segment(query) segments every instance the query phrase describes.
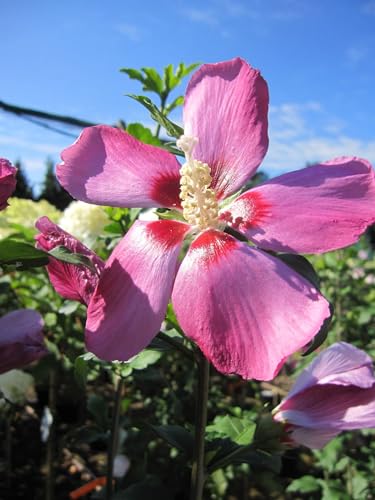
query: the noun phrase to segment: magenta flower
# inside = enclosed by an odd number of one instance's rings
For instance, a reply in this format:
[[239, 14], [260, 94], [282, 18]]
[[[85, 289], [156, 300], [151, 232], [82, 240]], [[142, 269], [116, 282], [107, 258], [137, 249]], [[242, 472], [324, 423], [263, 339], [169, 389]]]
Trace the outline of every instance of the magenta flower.
[[12, 194], [15, 189], [16, 185], [16, 177], [17, 169], [11, 165], [11, 163], [7, 159], [0, 158], [0, 210], [6, 209], [8, 199]]
[[[123, 131], [105, 126], [86, 128], [76, 142], [62, 153], [63, 163], [58, 166], [57, 174], [60, 182], [75, 198], [90, 203], [123, 207], [166, 207], [179, 212], [180, 220], [138, 221], [114, 250], [106, 264], [88, 307], [86, 338], [88, 348], [100, 357], [109, 360], [127, 360], [145, 347], [158, 332], [171, 296], [176, 315], [185, 334], [197, 343], [207, 358], [223, 373], [236, 373], [246, 378], [272, 379], [287, 356], [308, 343], [319, 330], [329, 311], [328, 303], [311, 284], [277, 258], [264, 251], [321, 252], [352, 244], [375, 218], [375, 189], [374, 174], [368, 162], [355, 158], [343, 158], [281, 176], [245, 193], [224, 208], [223, 202], [248, 182], [265, 155], [268, 147], [267, 126], [268, 92], [266, 84], [259, 72], [239, 58], [224, 63], [203, 65], [193, 76], [187, 88], [184, 107], [184, 136], [177, 142], [187, 158], [182, 168], [174, 156], [165, 150], [144, 144]], [[259, 248], [241, 242], [223, 231], [227, 224], [237, 229]], [[193, 240], [180, 266], [177, 260], [186, 236]]]
[[274, 411], [274, 417], [276, 421], [284, 422], [292, 440], [311, 448], [321, 448], [330, 440], [344, 430], [349, 430], [375, 427], [375, 380], [371, 358], [364, 352], [344, 342], [339, 342], [322, 351], [308, 367], [300, 375], [288, 395]]
[[37, 311], [26, 309], [21, 309], [11, 312], [0, 318], [0, 374], [16, 368], [20, 368], [42, 357], [48, 353], [44, 343], [42, 331], [43, 329], [43, 319]]
[[79, 253], [88, 257], [93, 265], [95, 271], [83, 266], [72, 265], [50, 257], [47, 269], [51, 283], [57, 292], [63, 297], [72, 300], [78, 301], [84, 304], [88, 304], [97, 284], [100, 274], [104, 267], [104, 262], [93, 252], [71, 235], [49, 220], [48, 217], [41, 217], [36, 223], [36, 228], [41, 232], [36, 237], [38, 248], [48, 251], [58, 246], [64, 246], [74, 253]]

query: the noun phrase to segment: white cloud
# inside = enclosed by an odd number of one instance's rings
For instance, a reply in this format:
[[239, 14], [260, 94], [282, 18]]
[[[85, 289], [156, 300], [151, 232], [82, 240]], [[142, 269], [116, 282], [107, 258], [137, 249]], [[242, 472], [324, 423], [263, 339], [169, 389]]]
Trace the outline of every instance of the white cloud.
[[0, 138], [0, 145], [7, 147], [15, 147], [19, 149], [27, 149], [27, 150], [45, 154], [45, 155], [54, 154], [58, 153], [61, 149], [61, 144], [39, 143], [32, 140], [28, 140], [20, 138], [15, 135], [2, 135]]
[[[346, 126], [345, 122], [327, 113], [318, 102], [308, 102], [303, 104], [298, 103], [287, 103], [271, 107], [269, 116], [270, 128], [269, 126], [270, 143], [269, 150], [261, 168], [275, 174], [304, 167], [308, 163], [325, 161], [339, 156], [359, 156], [375, 163], [375, 137], [368, 141], [355, 137], [351, 137], [343, 132]], [[313, 127], [312, 123], [319, 123]]]
[[189, 8], [183, 10], [183, 14], [191, 21], [208, 25], [215, 26], [219, 24], [219, 21], [216, 15], [212, 10], [208, 9]]
[[142, 32], [139, 27], [133, 24], [127, 23], [121, 23], [115, 27], [118, 32], [126, 36], [130, 41], [134, 42], [138, 42], [141, 40], [142, 36]]

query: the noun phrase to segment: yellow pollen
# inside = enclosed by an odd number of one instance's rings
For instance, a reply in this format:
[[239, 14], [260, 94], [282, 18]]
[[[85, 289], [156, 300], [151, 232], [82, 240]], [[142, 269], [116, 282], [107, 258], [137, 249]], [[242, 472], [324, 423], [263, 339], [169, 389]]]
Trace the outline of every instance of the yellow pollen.
[[193, 138], [182, 136], [176, 144], [185, 152], [187, 162], [180, 169], [181, 176], [180, 181], [180, 193], [181, 205], [183, 209], [183, 216], [191, 225], [196, 226], [201, 230], [209, 228], [217, 228], [219, 224], [218, 214], [219, 210], [215, 191], [210, 187], [212, 180], [210, 172], [210, 168], [206, 163], [193, 159], [192, 154], [192, 150], [196, 142]]

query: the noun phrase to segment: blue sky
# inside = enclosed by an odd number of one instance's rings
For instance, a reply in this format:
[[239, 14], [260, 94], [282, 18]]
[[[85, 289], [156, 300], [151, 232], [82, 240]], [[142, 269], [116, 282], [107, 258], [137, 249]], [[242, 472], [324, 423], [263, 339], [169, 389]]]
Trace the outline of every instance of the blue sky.
[[[1, 56], [0, 100], [18, 105], [110, 124], [121, 118], [128, 122], [138, 121], [151, 125], [150, 119], [140, 106], [125, 97], [124, 93], [141, 93], [140, 87], [118, 71], [122, 67], [153, 66], [160, 70], [169, 63], [216, 62], [240, 55], [261, 71], [270, 86], [270, 147], [262, 168], [272, 176], [285, 171], [302, 167], [308, 162], [325, 160], [342, 155], [355, 155], [367, 158], [375, 164], [375, 29], [375, 0], [240, 0], [174, 1], [160, 0], [66, 1], [60, 2], [16, 0], [12, 2], [1, 2]], [[37, 189], [43, 176], [47, 155], [57, 162], [61, 150], [71, 143], [72, 139], [41, 128], [0, 110], [0, 155], [13, 161], [20, 158], [32, 183]], [[72, 133], [79, 133], [79, 129], [68, 129]]]

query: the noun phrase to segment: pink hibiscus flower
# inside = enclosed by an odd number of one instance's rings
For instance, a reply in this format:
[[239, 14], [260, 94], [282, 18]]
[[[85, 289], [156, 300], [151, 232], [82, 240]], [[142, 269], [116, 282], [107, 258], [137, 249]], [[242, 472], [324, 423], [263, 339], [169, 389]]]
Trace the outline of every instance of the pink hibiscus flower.
[[89, 258], [93, 266], [93, 270], [87, 267], [70, 264], [50, 257], [47, 269], [51, 283], [57, 292], [64, 298], [77, 301], [83, 304], [88, 305], [99, 279], [100, 274], [104, 267], [104, 261], [82, 243], [57, 225], [50, 221], [48, 217], [42, 217], [37, 220], [35, 226], [41, 232], [36, 237], [37, 247], [42, 249], [48, 251], [58, 246], [63, 246], [67, 248], [72, 252], [82, 254]]
[[38, 312], [30, 309], [21, 309], [11, 312], [0, 318], [0, 374], [16, 368], [20, 368], [46, 355], [48, 352], [44, 344], [43, 336], [42, 332], [44, 323], [42, 318]]
[[7, 201], [12, 194], [15, 189], [16, 185], [16, 177], [17, 169], [11, 165], [11, 164], [7, 159], [0, 158], [0, 210], [5, 209], [8, 204]]
[[302, 372], [288, 395], [273, 412], [275, 420], [285, 422], [287, 431], [294, 442], [299, 443], [311, 448], [321, 448], [342, 431], [349, 430], [375, 427], [375, 380], [371, 358], [364, 352], [344, 342], [340, 342], [333, 345], [321, 352], [313, 362]]
[[[373, 170], [367, 161], [355, 158], [343, 158], [281, 176], [243, 194], [224, 208], [225, 199], [239, 190], [253, 175], [266, 153], [268, 145], [267, 128], [268, 91], [261, 74], [238, 58], [223, 63], [203, 65], [193, 76], [187, 88], [184, 107], [184, 136], [177, 142], [187, 158], [183, 168], [172, 154], [159, 148], [144, 144], [123, 131], [106, 126], [86, 128], [77, 141], [62, 153], [63, 163], [58, 166], [57, 175], [61, 184], [76, 198], [90, 203], [123, 207], [165, 207], [176, 210], [186, 220], [137, 221], [115, 249], [106, 264], [89, 303], [86, 327], [87, 348], [106, 360], [127, 360], [145, 347], [158, 332], [171, 296], [176, 315], [185, 334], [194, 341], [219, 371], [264, 380], [273, 378], [287, 356], [307, 344], [314, 336], [330, 313], [328, 303], [311, 284], [277, 258], [264, 251], [321, 252], [352, 244], [374, 219], [375, 184]], [[256, 247], [240, 241], [223, 231], [227, 224], [243, 233]], [[193, 240], [180, 266], [178, 260], [186, 236]]]

